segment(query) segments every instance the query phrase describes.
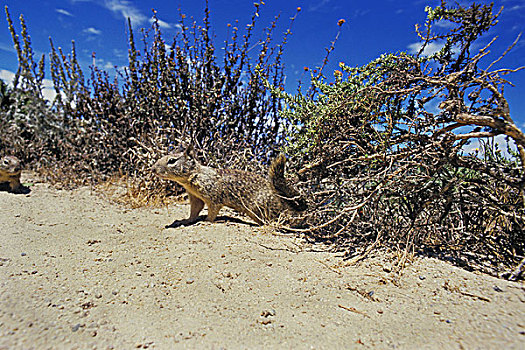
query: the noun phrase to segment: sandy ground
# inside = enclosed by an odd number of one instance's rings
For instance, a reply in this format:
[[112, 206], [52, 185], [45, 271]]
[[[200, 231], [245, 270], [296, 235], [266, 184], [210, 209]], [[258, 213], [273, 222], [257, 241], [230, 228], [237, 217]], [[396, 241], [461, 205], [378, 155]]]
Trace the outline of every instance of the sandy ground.
[[523, 283], [510, 282], [461, 270], [441, 261], [425, 258], [417, 259], [399, 275], [392, 272], [387, 259], [371, 258], [357, 266], [343, 267], [341, 258], [291, 236], [276, 234], [267, 229], [223, 219], [213, 224], [201, 222], [189, 227], [165, 228], [170, 224], [187, 216], [189, 205], [178, 205], [165, 209], [128, 209], [114, 205], [85, 189], [70, 191], [56, 190], [44, 184], [35, 184], [28, 195], [0, 192], [0, 349], [70, 349], [193, 348], [226, 349], [250, 348], [329, 349], [393, 348], [402, 349], [522, 349], [525, 342], [525, 288]]

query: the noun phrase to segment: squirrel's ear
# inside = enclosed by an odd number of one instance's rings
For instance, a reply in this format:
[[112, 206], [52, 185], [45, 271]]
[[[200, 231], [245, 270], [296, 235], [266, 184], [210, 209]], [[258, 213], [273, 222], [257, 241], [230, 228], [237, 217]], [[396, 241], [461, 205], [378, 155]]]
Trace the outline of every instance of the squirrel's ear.
[[194, 154], [194, 149], [192, 144], [190, 144], [183, 153], [187, 156], [192, 156], [193, 158]]

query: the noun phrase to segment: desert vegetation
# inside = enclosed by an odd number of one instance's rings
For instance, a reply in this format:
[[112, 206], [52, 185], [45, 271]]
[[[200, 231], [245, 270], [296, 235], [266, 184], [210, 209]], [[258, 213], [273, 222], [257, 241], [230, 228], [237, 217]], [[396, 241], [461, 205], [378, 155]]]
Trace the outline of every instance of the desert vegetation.
[[[506, 77], [522, 67], [501, 68], [508, 50], [489, 60], [492, 41], [478, 49], [481, 37], [496, 25], [500, 12], [491, 5], [452, 6], [443, 1], [439, 7], [427, 9], [427, 21], [415, 31], [424, 44], [418, 54], [386, 53], [364, 66], [351, 67], [341, 63], [339, 70], [328, 73], [323, 69], [337, 40], [332, 43], [321, 66], [311, 70], [311, 83], [295, 93], [284, 92], [283, 57], [290, 29], [280, 36], [275, 30], [278, 17], [267, 28], [255, 33], [260, 4], [256, 3], [251, 21], [244, 29], [237, 24], [228, 25], [231, 34], [222, 51], [216, 49], [210, 26], [210, 12], [206, 9], [201, 22], [180, 14], [181, 32], [167, 41], [157, 21], [141, 33], [140, 45], [129, 22], [128, 63], [115, 78], [94, 65], [85, 73], [78, 63], [74, 41], [68, 54], [50, 40], [49, 71], [57, 94], [54, 102], [44, 100], [42, 93], [46, 56], [35, 59], [26, 23], [21, 15], [19, 36], [7, 7], [6, 14], [20, 64], [11, 88], [2, 84], [0, 152], [14, 154], [54, 184], [71, 187], [104, 183], [117, 177], [127, 184], [127, 197], [133, 205], [152, 204], [177, 192], [177, 188], [155, 179], [148, 169], [157, 158], [182, 142], [192, 142], [204, 164], [263, 171], [270, 159], [283, 150], [289, 158], [290, 173], [297, 173], [297, 185], [308, 198], [309, 209], [297, 225], [280, 224], [282, 229], [315, 241], [326, 242], [333, 250], [344, 251], [349, 263], [359, 261], [378, 248], [396, 251], [400, 268], [413, 253], [437, 255], [465, 267], [506, 277], [525, 257], [524, 165], [525, 161], [525, 134], [514, 124], [505, 95]], [[480, 150], [467, 154], [464, 146], [472, 140], [479, 141]], [[443, 47], [437, 54], [424, 55], [424, 48], [434, 43]], [[496, 135], [504, 135], [509, 142], [508, 151], [493, 141]], [[451, 26], [435, 25], [447, 21]]]

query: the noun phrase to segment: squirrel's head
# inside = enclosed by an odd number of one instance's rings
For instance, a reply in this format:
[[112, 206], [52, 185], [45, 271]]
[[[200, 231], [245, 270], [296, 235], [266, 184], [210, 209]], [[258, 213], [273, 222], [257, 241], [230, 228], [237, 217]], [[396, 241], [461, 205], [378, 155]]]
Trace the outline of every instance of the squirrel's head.
[[2, 170], [6, 173], [10, 175], [18, 175], [21, 171], [21, 164], [18, 158], [17, 158], [13, 156], [6, 156], [0, 159], [0, 170]]
[[153, 166], [152, 169], [155, 174], [161, 178], [181, 182], [183, 182], [200, 166], [194, 155], [193, 148], [191, 145], [183, 151], [173, 153], [163, 157], [156, 162]]

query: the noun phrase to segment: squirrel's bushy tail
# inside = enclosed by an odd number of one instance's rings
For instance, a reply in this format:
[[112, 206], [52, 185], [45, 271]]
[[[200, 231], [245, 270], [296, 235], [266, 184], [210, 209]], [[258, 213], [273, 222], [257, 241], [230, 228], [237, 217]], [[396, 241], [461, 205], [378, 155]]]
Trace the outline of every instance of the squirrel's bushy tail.
[[306, 201], [305, 200], [296, 189], [291, 186], [286, 180], [284, 175], [286, 158], [282, 152], [271, 164], [269, 170], [269, 179], [274, 189], [281, 198], [294, 210], [299, 211], [303, 211], [307, 209]]

